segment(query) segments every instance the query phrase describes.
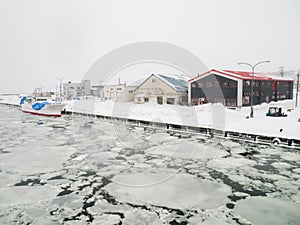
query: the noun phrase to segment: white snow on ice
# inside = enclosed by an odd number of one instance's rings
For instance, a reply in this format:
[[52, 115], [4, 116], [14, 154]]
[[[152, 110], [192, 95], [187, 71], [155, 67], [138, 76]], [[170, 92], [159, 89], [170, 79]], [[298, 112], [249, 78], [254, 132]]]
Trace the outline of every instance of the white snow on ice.
[[[200, 179], [194, 176], [186, 174], [175, 174], [173, 177], [172, 174], [139, 173], [135, 174], [125, 174], [119, 175], [113, 178], [114, 182], [107, 185], [104, 189], [116, 197], [119, 201], [132, 203], [142, 205], [149, 204], [151, 205], [164, 206], [177, 209], [190, 209], [194, 208], [199, 209], [208, 209], [220, 207], [228, 202], [227, 196], [231, 193], [231, 188], [223, 184]], [[165, 179], [170, 176], [170, 179]], [[123, 185], [121, 184], [130, 184], [128, 185]]]

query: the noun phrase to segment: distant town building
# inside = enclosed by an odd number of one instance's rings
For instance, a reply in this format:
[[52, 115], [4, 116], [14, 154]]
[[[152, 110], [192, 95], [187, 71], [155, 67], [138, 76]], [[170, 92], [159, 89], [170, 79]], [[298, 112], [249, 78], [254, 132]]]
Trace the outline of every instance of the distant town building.
[[100, 99], [101, 95], [101, 92], [103, 88], [103, 85], [95, 85], [91, 86], [91, 95], [97, 97], [99, 97]]
[[103, 87], [100, 91], [100, 98], [102, 98], [104, 100], [109, 100], [119, 102], [129, 102], [133, 101], [133, 93], [137, 86], [133, 86], [131, 85], [127, 86], [124, 82], [124, 84], [118, 83], [120, 84], [110, 85], [104, 85]]
[[110, 85], [104, 85], [100, 92], [100, 97], [104, 100], [119, 101], [123, 101], [123, 93], [125, 90], [126, 85], [124, 84], [122, 84], [118, 83], [120, 84]]
[[[209, 102], [216, 103], [221, 103], [227, 106], [231, 107], [250, 106], [251, 102], [251, 87], [252, 73], [239, 71], [221, 70], [212, 69], [189, 80], [189, 103], [193, 105]], [[285, 77], [277, 77], [261, 73], [255, 73], [253, 79], [253, 106], [265, 102], [289, 99], [293, 99], [293, 80]]]
[[71, 99], [82, 96], [90, 95], [91, 93], [91, 84], [90, 80], [82, 80], [82, 82], [78, 83], [72, 83], [69, 81], [68, 83], [64, 83], [63, 86], [63, 95], [64, 99]]
[[144, 82], [135, 89], [134, 94], [134, 99], [135, 103], [140, 103], [149, 102], [161, 104], [187, 104], [188, 100], [188, 82], [183, 76], [179, 76], [173, 75], [174, 76], [155, 74], [150, 75]]

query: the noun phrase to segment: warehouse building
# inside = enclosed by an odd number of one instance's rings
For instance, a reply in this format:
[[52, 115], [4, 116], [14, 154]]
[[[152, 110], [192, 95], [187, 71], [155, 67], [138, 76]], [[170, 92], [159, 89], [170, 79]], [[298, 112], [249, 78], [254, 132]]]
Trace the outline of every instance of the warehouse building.
[[[194, 105], [201, 104], [209, 102], [214, 103], [221, 103], [229, 107], [233, 107], [250, 106], [251, 102], [251, 92], [252, 72], [221, 70], [212, 69], [189, 80], [189, 104]], [[255, 73], [253, 77], [253, 105], [262, 104], [260, 103], [289, 99], [293, 99], [293, 79], [272, 76], [264, 73]]]

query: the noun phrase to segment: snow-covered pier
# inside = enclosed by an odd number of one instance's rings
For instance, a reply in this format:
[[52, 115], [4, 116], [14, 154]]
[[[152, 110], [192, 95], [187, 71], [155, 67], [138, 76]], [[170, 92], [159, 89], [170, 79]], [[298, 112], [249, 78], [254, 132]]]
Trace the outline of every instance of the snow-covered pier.
[[[63, 112], [67, 114], [73, 114], [85, 116], [115, 123], [122, 123], [131, 126], [137, 126], [146, 128], [167, 130], [183, 137], [190, 135], [199, 135], [203, 137], [214, 137], [228, 139], [237, 141], [257, 143], [257, 144], [278, 145], [284, 147], [300, 149], [300, 123], [297, 118], [299, 115], [299, 108], [291, 109], [292, 101], [285, 101], [270, 104], [283, 106], [288, 111], [288, 117], [284, 118], [266, 118], [265, 112], [269, 105], [265, 104], [259, 106], [255, 106], [255, 118], [247, 119], [249, 109], [246, 107], [239, 110], [234, 110], [211, 104], [191, 107], [183, 106], [148, 104], [141, 104], [108, 102], [104, 102], [93, 99], [83, 99], [85, 100], [66, 101], [66, 106]], [[1, 98], [0, 104], [19, 106], [17, 96], [6, 96]], [[222, 114], [221, 118], [215, 114]]]
[[127, 125], [159, 130], [167, 130], [173, 133], [174, 136], [179, 136], [182, 138], [188, 137], [191, 135], [198, 135], [203, 137], [214, 138], [222, 138], [236, 141], [241, 142], [247, 142], [268, 145], [277, 145], [283, 147], [299, 149], [300, 150], [300, 139], [292, 139], [284, 137], [276, 136], [271, 136], [258, 134], [254, 134], [239, 132], [222, 130], [205, 127], [191, 126], [168, 123], [157, 122], [145, 120], [140, 120], [130, 119], [118, 117], [109, 116], [97, 115], [90, 113], [84, 113], [73, 111], [65, 111], [64, 114], [72, 114], [84, 116], [87, 116], [91, 118], [96, 118], [105, 121], [116, 123], [122, 123]]

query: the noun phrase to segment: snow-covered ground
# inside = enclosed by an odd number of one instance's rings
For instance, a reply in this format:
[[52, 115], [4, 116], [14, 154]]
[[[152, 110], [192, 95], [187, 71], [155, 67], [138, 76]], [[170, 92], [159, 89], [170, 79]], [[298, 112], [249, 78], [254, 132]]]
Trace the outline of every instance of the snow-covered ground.
[[[250, 107], [243, 107], [239, 109], [229, 109], [220, 104], [208, 104], [197, 106], [161, 105], [150, 103], [140, 104], [136, 104], [129, 102], [124, 103], [120, 102], [104, 101], [91, 97], [85, 99], [68, 101], [64, 101], [66, 110], [70, 112], [78, 112], [98, 115], [119, 117], [124, 118], [149, 121], [203, 127], [229, 131], [245, 133], [266, 136], [279, 137], [300, 140], [300, 107], [294, 108], [294, 100], [288, 100], [276, 102], [272, 102], [268, 104], [264, 103], [263, 104], [254, 106], [254, 118], [249, 118], [250, 111]], [[282, 107], [284, 113], [288, 115], [287, 117], [267, 117], [266, 114], [270, 106]], [[19, 105], [20, 97], [16, 96], [0, 96], [0, 103], [5, 103], [15, 105]]]
[[[84, 98], [80, 100], [65, 101], [67, 111], [118, 117], [132, 119], [167, 123], [212, 128], [222, 130], [239, 132], [260, 135], [272, 136], [300, 140], [300, 107], [294, 108], [294, 100], [288, 100], [276, 102], [272, 102], [268, 104], [264, 103], [260, 105], [254, 106], [254, 118], [249, 118], [250, 111], [250, 107], [243, 107], [240, 109], [229, 109], [220, 104], [207, 104], [194, 107], [174, 105], [161, 105], [149, 103], [141, 104], [136, 104], [129, 102], [124, 103], [108, 101], [104, 102], [90, 96], [87, 100]], [[284, 113], [288, 115], [287, 117], [267, 117], [266, 114], [270, 106], [282, 107]], [[0, 96], [0, 102], [18, 105], [20, 100], [18, 96]]]
[[[287, 100], [254, 106], [254, 118], [249, 118], [250, 111], [250, 107], [243, 107], [240, 109], [229, 109], [220, 104], [207, 104], [194, 107], [173, 105], [161, 105], [148, 103], [144, 104], [124, 103], [118, 103], [109, 101], [105, 102], [93, 99], [73, 101], [66, 102], [68, 111], [95, 114], [133, 119], [160, 122], [184, 125], [204, 127], [252, 134], [281, 137], [300, 140], [300, 107], [295, 108], [293, 100]], [[282, 107], [283, 111], [289, 116], [286, 117], [267, 117], [266, 114], [270, 106]]]

